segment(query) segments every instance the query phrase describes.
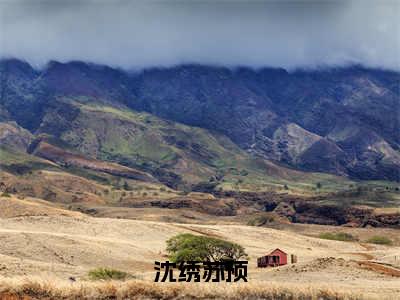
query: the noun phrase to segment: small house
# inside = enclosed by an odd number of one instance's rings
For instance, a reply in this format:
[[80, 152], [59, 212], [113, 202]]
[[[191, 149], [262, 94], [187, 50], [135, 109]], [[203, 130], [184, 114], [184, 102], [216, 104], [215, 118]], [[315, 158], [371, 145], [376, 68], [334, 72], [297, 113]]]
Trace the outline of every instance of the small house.
[[288, 264], [287, 263], [287, 253], [286, 253], [278, 248], [268, 254], [257, 259], [257, 266], [260, 267], [274, 267], [284, 265]]

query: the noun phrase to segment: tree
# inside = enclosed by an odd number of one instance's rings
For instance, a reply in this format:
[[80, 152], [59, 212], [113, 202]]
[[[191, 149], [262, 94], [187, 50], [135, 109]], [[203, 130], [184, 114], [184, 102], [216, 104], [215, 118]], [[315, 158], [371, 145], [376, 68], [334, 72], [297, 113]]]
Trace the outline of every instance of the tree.
[[173, 237], [167, 241], [167, 250], [169, 253], [170, 260], [179, 263], [183, 261], [217, 261], [236, 260], [247, 257], [247, 255], [244, 248], [238, 244], [220, 239], [210, 237], [193, 235], [194, 234], [180, 234], [174, 237]]
[[320, 182], [317, 182], [316, 185], [317, 189], [321, 189], [322, 185]]

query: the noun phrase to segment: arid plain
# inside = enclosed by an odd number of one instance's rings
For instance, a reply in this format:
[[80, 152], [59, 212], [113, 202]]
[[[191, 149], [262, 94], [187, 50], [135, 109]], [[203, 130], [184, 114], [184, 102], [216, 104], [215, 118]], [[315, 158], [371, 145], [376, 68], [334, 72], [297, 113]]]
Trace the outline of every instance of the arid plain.
[[[329, 226], [294, 224], [281, 225], [280, 229], [244, 225], [220, 218], [218, 224], [210, 225], [190, 224], [94, 217], [66, 210], [54, 204], [40, 200], [27, 198], [23, 200], [12, 197], [2, 197], [0, 201], [0, 272], [2, 279], [0, 290], [7, 290], [7, 282], [18, 280], [21, 283], [34, 280], [56, 286], [65, 286], [71, 289], [93, 284], [88, 277], [88, 271], [100, 267], [109, 267], [127, 272], [137, 281], [151, 282], [154, 278], [154, 260], [167, 261], [165, 240], [179, 233], [190, 233], [218, 237], [242, 244], [250, 256], [248, 282], [238, 285], [261, 285], [266, 289], [278, 286], [293, 289], [324, 289], [352, 295], [357, 299], [400, 299], [400, 251], [398, 231], [393, 229], [343, 228], [345, 232], [350, 232], [361, 241], [347, 242], [328, 240], [318, 238], [318, 231], [338, 231], [337, 227]], [[256, 267], [256, 258], [275, 248], [280, 248], [287, 252], [298, 256], [298, 262], [275, 268], [261, 269]], [[360, 243], [372, 234], [383, 234], [393, 239], [395, 245], [389, 246]], [[155, 209], [154, 214], [160, 213]], [[212, 283], [207, 288], [212, 288]]]

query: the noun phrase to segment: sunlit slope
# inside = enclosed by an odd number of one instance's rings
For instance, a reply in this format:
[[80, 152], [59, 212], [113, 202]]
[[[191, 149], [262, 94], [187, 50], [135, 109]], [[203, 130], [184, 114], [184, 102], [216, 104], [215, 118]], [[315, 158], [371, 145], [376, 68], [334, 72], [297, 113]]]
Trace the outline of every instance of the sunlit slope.
[[[216, 186], [231, 188], [254, 189], [269, 185], [281, 187], [286, 183], [300, 187], [303, 183], [305, 189], [314, 186], [316, 182], [323, 181], [326, 187], [332, 185], [343, 186], [346, 180], [332, 175], [300, 172], [286, 168], [260, 158], [253, 157], [233, 143], [230, 139], [222, 135], [196, 127], [192, 127], [162, 119], [146, 113], [133, 111], [127, 108], [118, 108], [91, 102], [84, 103], [63, 99], [76, 109], [76, 115], [73, 121], [58, 132], [60, 139], [81, 153], [90, 157], [105, 161], [112, 161], [128, 167], [138, 168], [152, 174], [161, 181], [175, 188], [202, 182], [211, 182]], [[39, 133], [54, 134], [52, 123], [62, 117], [57, 110], [50, 111], [38, 131]]]

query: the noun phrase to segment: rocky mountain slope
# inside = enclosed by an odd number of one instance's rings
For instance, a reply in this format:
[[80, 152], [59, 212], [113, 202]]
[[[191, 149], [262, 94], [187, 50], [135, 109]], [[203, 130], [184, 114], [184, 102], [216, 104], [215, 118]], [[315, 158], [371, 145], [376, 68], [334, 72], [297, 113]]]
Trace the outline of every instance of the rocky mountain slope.
[[[0, 103], [0, 119], [3, 123], [1, 134], [9, 133], [1, 143], [21, 148], [44, 136], [56, 144], [88, 158], [109, 161], [146, 172], [171, 186], [178, 185], [183, 181], [198, 182], [234, 173], [247, 173], [291, 179], [300, 175], [282, 165], [301, 170], [322, 172], [362, 179], [399, 180], [400, 160], [399, 107], [400, 103], [399, 88], [400, 73], [355, 67], [310, 71], [289, 72], [279, 69], [252, 70], [245, 68], [232, 69], [193, 65], [150, 69], [132, 73], [108, 67], [78, 62], [63, 63], [51, 62], [42, 70], [36, 70], [26, 63], [18, 60], [2, 60], [0, 64], [1, 80]], [[15, 134], [10, 134], [12, 125]]]

